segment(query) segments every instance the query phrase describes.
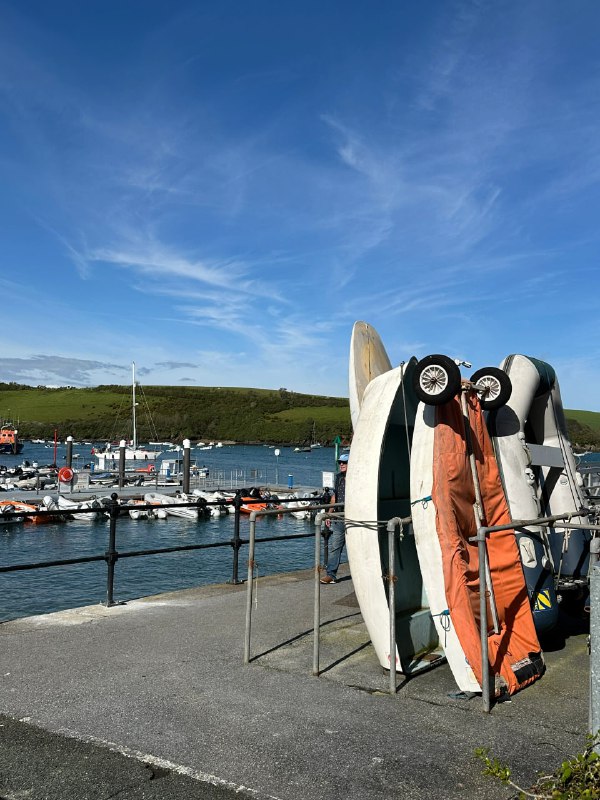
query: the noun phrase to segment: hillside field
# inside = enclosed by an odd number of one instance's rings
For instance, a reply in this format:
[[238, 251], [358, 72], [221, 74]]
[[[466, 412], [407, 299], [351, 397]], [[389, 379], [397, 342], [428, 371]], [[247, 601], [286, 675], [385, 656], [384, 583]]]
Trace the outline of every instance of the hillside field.
[[[267, 442], [287, 444], [331, 443], [337, 435], [346, 443], [352, 438], [348, 399], [296, 393], [285, 389], [269, 390], [238, 387], [230, 388], [150, 386], [137, 389], [137, 425], [139, 441], [223, 440], [241, 442]], [[109, 385], [90, 388], [62, 388], [52, 389], [0, 383], [0, 418], [18, 423], [21, 438], [52, 438], [56, 429], [61, 440], [70, 434], [76, 439], [99, 441], [115, 441], [132, 437], [130, 386]], [[600, 449], [600, 413], [581, 410], [565, 410], [571, 440], [576, 448]]]
[[[221, 440], [241, 442], [311, 443], [313, 439], [322, 443], [332, 442], [336, 436], [349, 441], [351, 426], [347, 399], [301, 394], [284, 390], [267, 390], [246, 388], [179, 387], [150, 386], [138, 389], [136, 394], [138, 439], [142, 441]], [[53, 438], [55, 428], [61, 440], [70, 434], [76, 439], [87, 439], [95, 441], [112, 441], [132, 437], [131, 406], [131, 387], [114, 385], [89, 388], [36, 388], [10, 384], [0, 384], [0, 417], [18, 424], [20, 438]]]

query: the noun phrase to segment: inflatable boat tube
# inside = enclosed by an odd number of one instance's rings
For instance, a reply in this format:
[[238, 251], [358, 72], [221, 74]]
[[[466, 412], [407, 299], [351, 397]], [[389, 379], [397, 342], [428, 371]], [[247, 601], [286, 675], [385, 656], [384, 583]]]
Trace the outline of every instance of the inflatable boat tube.
[[[477, 543], [469, 541], [477, 532], [474, 510], [475, 490], [465, 436], [465, 423], [459, 397], [454, 397], [446, 403], [434, 406], [421, 403], [417, 411], [412, 447], [411, 470], [411, 489], [413, 528], [422, 575], [434, 620], [450, 666], [458, 686], [463, 691], [479, 691], [482, 684], [482, 658], [479, 625], [479, 561]], [[544, 662], [534, 624], [513, 529], [489, 535], [487, 544], [489, 565], [499, 624], [498, 632], [494, 632], [488, 610], [488, 658], [497, 693], [504, 690], [512, 694], [540, 677], [544, 671]], [[475, 391], [467, 395], [468, 419], [481, 494], [483, 524], [489, 526], [510, 524], [510, 516], [480, 404]]]
[[349, 399], [351, 418], [353, 429], [356, 428], [364, 391], [371, 380], [387, 371], [391, 370], [392, 366], [382, 341], [375, 329], [365, 322], [358, 321], [354, 324], [351, 339], [349, 365]]
[[[489, 413], [487, 421], [512, 519], [531, 519], [580, 511], [586, 504], [566, 427], [559, 386], [553, 367], [545, 362], [522, 355], [509, 355], [500, 366], [511, 379], [513, 390], [509, 401], [504, 407]], [[590, 532], [584, 528], [565, 533], [562, 529], [532, 527], [516, 533], [537, 631], [541, 632], [552, 628], [557, 623], [558, 611], [557, 592], [587, 585]], [[575, 516], [571, 523], [585, 525], [585, 516]]]
[[[382, 576], [387, 574], [389, 565], [387, 523], [392, 517], [410, 517], [410, 444], [417, 404], [412, 388], [412, 374], [417, 360], [413, 358], [406, 365], [387, 371], [371, 380], [365, 389], [351, 447], [347, 474], [345, 509], [347, 554], [355, 593], [377, 657], [382, 667], [389, 669], [391, 663], [387, 583]], [[413, 534], [408, 527], [401, 540], [396, 531], [395, 595], [396, 613], [396, 652], [394, 656], [397, 670], [405, 674], [413, 674], [444, 658], [425, 595]]]

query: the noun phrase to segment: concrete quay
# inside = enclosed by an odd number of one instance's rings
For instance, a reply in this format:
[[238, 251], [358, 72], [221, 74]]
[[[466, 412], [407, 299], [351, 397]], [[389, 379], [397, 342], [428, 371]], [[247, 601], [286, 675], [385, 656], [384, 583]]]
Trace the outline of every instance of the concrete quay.
[[148, 597], [111, 608], [91, 606], [0, 624], [0, 799], [88, 800], [117, 797], [121, 800], [249, 797], [284, 800], [373, 800], [384, 798], [510, 798], [516, 793], [482, 774], [482, 765], [474, 756], [475, 748], [483, 746], [512, 767], [514, 781], [527, 788], [539, 772], [551, 772], [567, 757], [583, 748], [588, 721], [589, 665], [586, 631], [572, 622], [565, 635], [545, 644], [547, 671], [543, 679], [485, 715], [479, 698], [458, 701], [449, 695], [457, 689], [446, 664], [406, 681], [399, 675], [396, 696], [387, 695], [388, 678], [376, 662], [348, 576], [335, 585], [322, 587], [321, 676], [312, 676], [313, 570], [259, 578], [252, 624], [251, 664], [243, 665], [246, 586], [216, 585]]

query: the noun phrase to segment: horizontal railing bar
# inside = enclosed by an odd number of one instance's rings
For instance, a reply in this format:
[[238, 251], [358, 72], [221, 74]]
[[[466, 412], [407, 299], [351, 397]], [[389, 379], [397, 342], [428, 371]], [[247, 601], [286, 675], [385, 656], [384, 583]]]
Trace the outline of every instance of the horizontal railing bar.
[[[110, 499], [106, 497], [107, 501], [101, 508], [60, 508], [52, 509], [42, 508], [34, 510], [15, 510], [10, 512], [6, 512], [0, 515], [0, 526], [2, 518], [28, 517], [32, 516], [55, 517], [67, 515], [90, 514], [108, 515], [110, 511]], [[202, 508], [212, 506], [235, 505], [235, 498], [227, 498], [222, 500], [206, 501], [201, 497], [192, 502], [186, 501], [163, 504], [154, 503], [146, 504], [125, 504], [117, 506], [120, 515], [132, 510], [136, 511], [175, 508]], [[292, 498], [278, 499], [278, 503], [294, 503], [300, 500], [321, 500], [321, 495], [311, 498]], [[251, 505], [262, 504], [269, 501], [264, 499], [244, 499], [244, 505]], [[311, 503], [309, 508], [316, 509], [322, 507]], [[282, 509], [271, 509], [276, 513]]]
[[[165, 548], [137, 551], [127, 551], [123, 552], [119, 551], [118, 555], [119, 559], [121, 558], [164, 553], [169, 553], [190, 550], [195, 550], [222, 547], [229, 547], [233, 546], [233, 540], [227, 542], [207, 543], [203, 544], [174, 546], [169, 548]], [[266, 537], [255, 540], [264, 542], [279, 541], [291, 539], [295, 539], [312, 538], [315, 534], [309, 533], [304, 534], [290, 535], [284, 535], [276, 537]], [[248, 544], [248, 540], [240, 538], [239, 542], [242, 546]]]
[[15, 571], [19, 571], [49, 567], [71, 565], [83, 563], [87, 563], [97, 561], [106, 561], [106, 555], [96, 555], [98, 556], [81, 557], [74, 559], [68, 559], [44, 562], [39, 562], [31, 564], [20, 564], [8, 566], [0, 566], [0, 573], [5, 573]]
[[[216, 548], [233, 546], [233, 540], [229, 541], [174, 546], [167, 548], [160, 548], [144, 550], [118, 552], [118, 559], [138, 556]], [[4, 573], [49, 567], [72, 565], [97, 561], [107, 561], [106, 555], [92, 556], [44, 562], [38, 562], [31, 564], [21, 564], [6, 566], [0, 566], [0, 573]], [[257, 540], [266, 542], [310, 538], [314, 537], [314, 533], [304, 533], [302, 534], [292, 534], [270, 537], [264, 537]], [[248, 540], [240, 539], [240, 545], [248, 544]]]

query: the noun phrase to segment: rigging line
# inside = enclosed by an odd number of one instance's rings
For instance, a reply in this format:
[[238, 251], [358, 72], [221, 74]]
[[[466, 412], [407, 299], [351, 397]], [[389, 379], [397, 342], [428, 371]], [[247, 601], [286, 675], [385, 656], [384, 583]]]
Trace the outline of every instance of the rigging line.
[[138, 383], [138, 390], [140, 391], [143, 398], [145, 409], [150, 425], [151, 434], [155, 440], [158, 440], [158, 435], [157, 430], [155, 426], [147, 399], [142, 385]]
[[[569, 478], [569, 487], [574, 504], [576, 507], [580, 505], [579, 498], [575, 497], [574, 487], [576, 480], [574, 475], [572, 474], [569, 461], [567, 457], [567, 450], [562, 431], [558, 430], [560, 434], [558, 438], [563, 460], [565, 471]], [[552, 408], [555, 421], [557, 421], [555, 401], [551, 390], [550, 395], [550, 401]]]
[[114, 441], [118, 438], [124, 438], [122, 437], [118, 437], [117, 432], [121, 417], [121, 413], [123, 409], [125, 403], [126, 397], [122, 394], [120, 403], [118, 407], [116, 415], [113, 422], [113, 426], [111, 434], [108, 441]]
[[401, 370], [401, 382], [403, 405], [404, 418], [408, 457], [410, 464], [411, 452], [411, 447], [408, 424], [406, 404], [406, 400], [404, 380], [404, 369], [406, 362], [402, 361], [400, 364]]

